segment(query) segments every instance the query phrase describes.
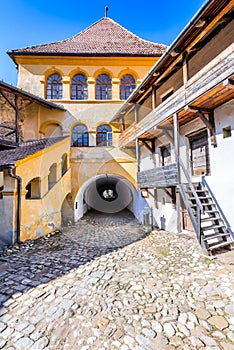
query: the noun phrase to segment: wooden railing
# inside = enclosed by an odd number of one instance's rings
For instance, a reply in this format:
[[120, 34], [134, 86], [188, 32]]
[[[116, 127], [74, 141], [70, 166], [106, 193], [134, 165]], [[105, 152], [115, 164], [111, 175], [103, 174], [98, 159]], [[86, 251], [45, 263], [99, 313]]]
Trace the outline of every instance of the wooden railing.
[[178, 174], [177, 167], [175, 163], [172, 164], [144, 171], [138, 172], [137, 177], [137, 181], [139, 189], [140, 188], [152, 188], [156, 187], [159, 188], [177, 186], [178, 184]]
[[123, 132], [119, 140], [119, 146], [122, 147], [126, 146], [137, 138], [141, 137], [146, 132], [153, 128], [163, 121], [167, 119], [175, 113], [181, 110], [186, 106], [193, 103], [198, 98], [208, 91], [214, 88], [218, 85], [222, 83], [233, 74], [234, 60], [234, 44], [232, 44], [190, 79], [172, 95], [158, 106], [156, 108], [137, 124], [132, 125]]

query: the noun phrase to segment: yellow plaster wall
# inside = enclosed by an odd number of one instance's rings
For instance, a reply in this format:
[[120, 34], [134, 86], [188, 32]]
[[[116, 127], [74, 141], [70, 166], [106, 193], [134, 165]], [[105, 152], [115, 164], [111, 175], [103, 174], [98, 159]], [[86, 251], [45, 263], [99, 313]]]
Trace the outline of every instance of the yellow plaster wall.
[[63, 201], [67, 194], [71, 192], [71, 170], [69, 169], [64, 175], [59, 178], [57, 183], [39, 199], [24, 199], [27, 192], [25, 189], [26, 185], [34, 178], [39, 177], [42, 179], [47, 178], [50, 166], [54, 163], [60, 165], [63, 153], [67, 153], [69, 160], [70, 143], [70, 139], [65, 139], [33, 155], [16, 162], [16, 172], [22, 179], [22, 196], [21, 219], [21, 240], [34, 239], [60, 228], [61, 224], [61, 209]]
[[91, 148], [85, 147], [79, 148], [71, 148], [71, 155], [72, 197], [75, 198], [81, 186], [89, 179], [101, 174], [114, 174], [122, 176], [125, 178], [136, 187], [136, 160], [119, 149], [114, 147], [97, 147]]

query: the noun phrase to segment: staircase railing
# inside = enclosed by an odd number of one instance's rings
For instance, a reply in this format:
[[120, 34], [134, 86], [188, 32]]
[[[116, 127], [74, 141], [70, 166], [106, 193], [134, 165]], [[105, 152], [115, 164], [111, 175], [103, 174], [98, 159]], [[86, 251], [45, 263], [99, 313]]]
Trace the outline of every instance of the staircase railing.
[[177, 186], [179, 189], [185, 206], [187, 210], [194, 228], [198, 239], [199, 243], [201, 243], [201, 213], [203, 213], [203, 207], [194, 187], [193, 183], [191, 182], [189, 174], [180, 157], [178, 157], [179, 165], [185, 177], [187, 182], [186, 185], [188, 185], [190, 190], [192, 193], [196, 203], [196, 215], [194, 215], [194, 213], [188, 200], [188, 198], [183, 184], [181, 183]]
[[226, 226], [227, 232], [230, 233], [231, 237], [233, 238], [234, 233], [233, 232], [230, 225], [221, 208], [217, 200], [208, 184], [205, 178], [205, 176], [202, 176], [202, 182], [203, 186], [207, 189], [212, 199], [215, 204], [217, 209], [219, 212], [219, 214], [221, 217]]

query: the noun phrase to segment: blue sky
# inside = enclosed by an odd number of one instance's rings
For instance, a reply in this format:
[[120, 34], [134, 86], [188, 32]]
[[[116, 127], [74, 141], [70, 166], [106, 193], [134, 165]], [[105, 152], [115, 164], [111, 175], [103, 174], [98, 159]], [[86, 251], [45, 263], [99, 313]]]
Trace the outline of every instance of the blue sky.
[[177, 36], [198, 10], [204, 2], [204, 0], [169, 0], [165, 1], [153, 0], [142, 1], [138, 0], [88, 0], [84, 1], [74, 0], [50, 0], [10, 0], [1, 2], [0, 41], [0, 79], [17, 86], [17, 72], [13, 62], [6, 53], [7, 50], [62, 40], [72, 36], [84, 29], [104, 16], [105, 12], [105, 5], [109, 7], [108, 16], [126, 28], [144, 39], [169, 45]]

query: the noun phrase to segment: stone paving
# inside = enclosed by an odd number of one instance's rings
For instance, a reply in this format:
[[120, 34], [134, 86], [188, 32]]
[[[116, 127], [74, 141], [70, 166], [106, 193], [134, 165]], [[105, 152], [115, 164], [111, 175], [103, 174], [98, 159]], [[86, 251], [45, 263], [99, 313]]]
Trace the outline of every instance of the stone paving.
[[[95, 214], [91, 212], [77, 224], [53, 236], [40, 239], [0, 253], [1, 304], [0, 315], [0, 348], [10, 350], [23, 349], [115, 350], [178, 349], [182, 350], [199, 349], [215, 350], [219, 349], [234, 350], [234, 267], [233, 252], [223, 254], [213, 260], [203, 255], [194, 237], [190, 234], [176, 235], [161, 231], [154, 231], [149, 234], [145, 228], [138, 225], [129, 212], [123, 212], [118, 215]], [[225, 254], [229, 257], [226, 264]]]

